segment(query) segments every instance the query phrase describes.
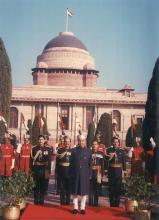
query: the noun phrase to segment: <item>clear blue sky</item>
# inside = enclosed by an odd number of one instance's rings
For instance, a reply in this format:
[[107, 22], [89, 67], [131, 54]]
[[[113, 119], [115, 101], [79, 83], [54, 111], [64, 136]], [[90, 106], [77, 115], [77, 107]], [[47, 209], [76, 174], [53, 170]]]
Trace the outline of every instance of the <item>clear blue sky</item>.
[[100, 76], [98, 80], [98, 85], [108, 88], [121, 88], [127, 83], [132, 84], [137, 91], [147, 91], [147, 87], [150, 79], [155, 62], [159, 54], [159, 0], [0, 0], [0, 35], [3, 39], [11, 61], [12, 69], [13, 85], [16, 86], [28, 84], [32, 84], [31, 68], [35, 67], [37, 55], [39, 55], [48, 41], [57, 36], [59, 32], [65, 30], [65, 20], [67, 7], [73, 10], [75, 14], [69, 21], [69, 30], [73, 32], [87, 47], [91, 54], [96, 60], [96, 67], [100, 72]]

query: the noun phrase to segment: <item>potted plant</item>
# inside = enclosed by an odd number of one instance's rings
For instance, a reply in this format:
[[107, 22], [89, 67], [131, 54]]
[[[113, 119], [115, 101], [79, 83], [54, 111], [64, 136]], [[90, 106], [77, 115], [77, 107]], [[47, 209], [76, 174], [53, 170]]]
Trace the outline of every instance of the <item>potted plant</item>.
[[[143, 219], [147, 220], [150, 219], [151, 211], [151, 201], [158, 193], [158, 187], [151, 183], [146, 181], [144, 176], [138, 175], [134, 175], [127, 178], [124, 185], [125, 193], [126, 198], [127, 196], [127, 200], [126, 205], [128, 205], [128, 201], [133, 200], [131, 201], [136, 201], [136, 205], [134, 205], [134, 206], [131, 213], [134, 212], [135, 216], [135, 220], [141, 220], [139, 219], [145, 220]], [[126, 211], [129, 210], [126, 206]]]
[[20, 213], [20, 205], [24, 200], [25, 202], [26, 198], [32, 190], [34, 186], [34, 181], [32, 176], [33, 175], [29, 173], [29, 174], [21, 172], [16, 172], [18, 173], [14, 173], [11, 177], [5, 177], [3, 180], [3, 186], [1, 189], [3, 192], [5, 200], [6, 201], [8, 205], [4, 207], [3, 214], [4, 219], [7, 219], [12, 220], [19, 219]]
[[139, 182], [139, 178], [136, 174], [136, 176], [130, 176], [125, 179], [124, 186], [124, 194], [126, 198], [125, 203], [125, 208], [126, 212], [130, 213], [134, 213], [135, 211], [135, 207], [139, 206], [138, 205], [137, 201], [138, 197], [138, 195], [136, 189], [137, 188], [140, 181]]
[[[0, 218], [3, 214], [3, 210], [4, 202], [3, 199], [4, 201], [3, 194], [3, 193], [0, 193]], [[3, 180], [1, 176], [0, 178], [0, 192], [2, 192], [3, 184]]]
[[139, 200], [138, 198], [138, 206], [135, 211], [135, 220], [150, 220], [151, 218], [151, 210], [152, 206], [151, 202], [153, 198], [155, 198], [158, 194], [158, 186], [155, 185], [150, 182], [145, 181], [145, 183], [143, 179], [143, 184], [142, 189], [141, 187], [139, 191], [138, 189]]

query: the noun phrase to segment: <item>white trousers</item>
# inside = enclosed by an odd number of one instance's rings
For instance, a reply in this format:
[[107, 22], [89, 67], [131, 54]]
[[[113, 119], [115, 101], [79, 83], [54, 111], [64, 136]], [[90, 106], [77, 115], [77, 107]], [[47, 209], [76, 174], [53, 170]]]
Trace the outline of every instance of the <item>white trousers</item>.
[[[85, 210], [86, 203], [87, 197], [87, 195], [83, 195], [85, 196], [79, 196], [81, 197], [80, 200], [80, 208], [81, 210]], [[78, 195], [74, 195], [73, 198], [73, 203], [74, 209], [78, 210]]]

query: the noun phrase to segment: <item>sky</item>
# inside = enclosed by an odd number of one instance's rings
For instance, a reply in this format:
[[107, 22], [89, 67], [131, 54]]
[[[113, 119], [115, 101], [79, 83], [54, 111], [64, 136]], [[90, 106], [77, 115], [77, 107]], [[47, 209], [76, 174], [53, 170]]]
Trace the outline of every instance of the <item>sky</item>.
[[32, 84], [32, 80], [31, 69], [36, 66], [36, 57], [41, 54], [45, 46], [50, 40], [58, 35], [60, 31], [65, 31], [66, 15], [66, 9], [68, 8], [74, 12], [74, 16], [69, 19], [69, 30], [86, 45], [91, 55], [95, 58], [96, 64], [96, 68], [99, 72], [98, 85], [110, 89], [119, 89], [123, 88], [125, 84], [131, 84], [136, 91], [141, 92], [147, 92], [148, 83], [151, 77], [155, 62], [159, 54], [159, 0], [0, 0], [0, 36], [3, 40], [11, 62], [12, 72], [13, 86], [19, 86]]

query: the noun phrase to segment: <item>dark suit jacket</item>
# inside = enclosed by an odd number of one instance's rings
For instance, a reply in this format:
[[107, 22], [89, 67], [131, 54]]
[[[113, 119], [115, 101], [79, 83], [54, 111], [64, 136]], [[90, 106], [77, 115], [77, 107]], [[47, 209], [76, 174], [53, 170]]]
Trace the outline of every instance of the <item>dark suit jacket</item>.
[[91, 174], [91, 170], [92, 154], [90, 149], [86, 147], [82, 149], [81, 147], [77, 146], [76, 148], [72, 149], [70, 163], [70, 168], [71, 186], [71, 193], [75, 195], [88, 195], [89, 193], [90, 182]]

